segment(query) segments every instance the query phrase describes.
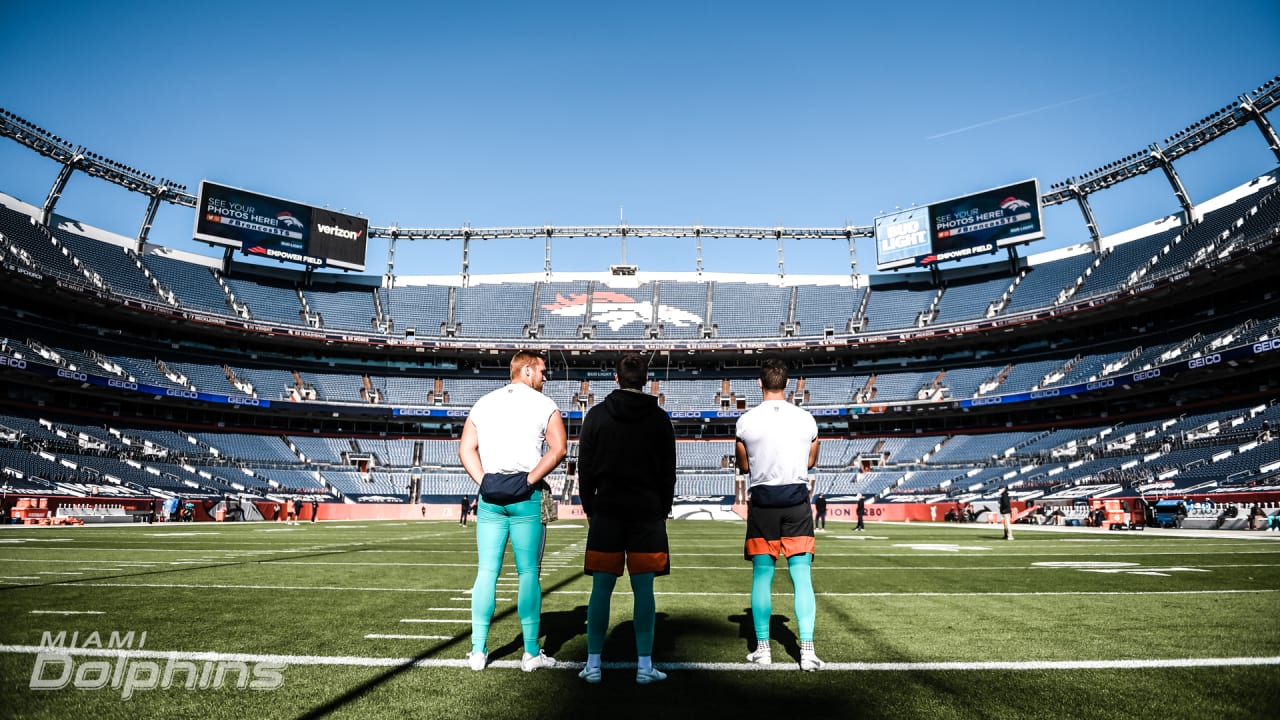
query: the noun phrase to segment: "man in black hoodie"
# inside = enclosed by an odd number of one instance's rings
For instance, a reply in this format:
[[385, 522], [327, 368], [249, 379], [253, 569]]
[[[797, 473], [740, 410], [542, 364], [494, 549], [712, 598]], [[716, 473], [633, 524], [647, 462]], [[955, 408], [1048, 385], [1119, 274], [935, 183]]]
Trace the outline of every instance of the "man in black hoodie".
[[590, 683], [601, 682], [601, 657], [608, 628], [611, 595], [625, 565], [628, 572], [634, 597], [633, 616], [638, 658], [637, 683], [646, 684], [666, 679], [666, 675], [651, 665], [656, 612], [653, 589], [654, 576], [668, 574], [670, 568], [665, 521], [671, 510], [676, 482], [674, 432], [669, 418], [653, 397], [642, 392], [648, 369], [645, 357], [629, 353], [620, 358], [615, 375], [619, 388], [588, 412], [582, 424], [578, 458], [578, 486], [583, 508], [589, 522], [584, 572], [594, 578], [587, 616], [588, 659], [580, 677]]

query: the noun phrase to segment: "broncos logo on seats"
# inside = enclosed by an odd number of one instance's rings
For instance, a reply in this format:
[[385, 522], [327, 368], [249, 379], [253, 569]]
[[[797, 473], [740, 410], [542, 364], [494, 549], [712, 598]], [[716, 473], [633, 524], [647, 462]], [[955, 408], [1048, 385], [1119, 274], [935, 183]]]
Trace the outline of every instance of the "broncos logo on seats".
[[[611, 330], [616, 331], [634, 322], [649, 323], [654, 315], [652, 301], [638, 301], [626, 294], [610, 291], [597, 291], [591, 297], [592, 323], [607, 325]], [[543, 309], [554, 315], [569, 317], [581, 316], [587, 303], [587, 293], [571, 293], [569, 297], [557, 293], [555, 302], [542, 305]], [[679, 327], [695, 326], [703, 322], [701, 317], [685, 310], [660, 303], [657, 307], [657, 322]]]

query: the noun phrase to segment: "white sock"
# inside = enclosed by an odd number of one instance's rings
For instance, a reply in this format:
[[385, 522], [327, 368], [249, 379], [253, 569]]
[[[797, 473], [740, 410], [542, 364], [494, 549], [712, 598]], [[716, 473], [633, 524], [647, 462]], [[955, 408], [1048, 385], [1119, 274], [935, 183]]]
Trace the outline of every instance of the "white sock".
[[591, 668], [597, 668], [601, 666], [601, 654], [588, 654], [586, 663], [586, 667]]
[[652, 663], [651, 656], [638, 656], [638, 669], [643, 670], [651, 670], [653, 666], [652, 667]]

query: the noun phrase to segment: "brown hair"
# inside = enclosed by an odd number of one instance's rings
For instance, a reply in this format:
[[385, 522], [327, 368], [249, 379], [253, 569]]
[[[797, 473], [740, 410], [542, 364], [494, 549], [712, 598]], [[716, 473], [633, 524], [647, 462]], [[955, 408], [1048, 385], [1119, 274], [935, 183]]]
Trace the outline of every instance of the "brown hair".
[[770, 358], [763, 362], [760, 369], [760, 381], [763, 390], [770, 391], [785, 390], [788, 380], [788, 371], [785, 362], [776, 358]]
[[648, 362], [641, 354], [629, 353], [622, 356], [618, 361], [616, 371], [619, 386], [623, 388], [636, 389], [641, 389], [647, 377], [648, 371]]

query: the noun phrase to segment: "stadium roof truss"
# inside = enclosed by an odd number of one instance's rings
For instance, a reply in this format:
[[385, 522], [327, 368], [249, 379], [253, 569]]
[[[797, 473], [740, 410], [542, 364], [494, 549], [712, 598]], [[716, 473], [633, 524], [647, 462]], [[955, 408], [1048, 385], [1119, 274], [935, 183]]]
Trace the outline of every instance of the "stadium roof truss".
[[[1265, 115], [1280, 104], [1280, 75], [1252, 91], [1240, 95], [1235, 101], [1166, 138], [1163, 143], [1150, 143], [1146, 148], [1080, 175], [1052, 184], [1041, 200], [1046, 207], [1074, 200], [1079, 206], [1096, 248], [1101, 236], [1087, 198], [1091, 194], [1158, 169], [1164, 172], [1189, 221], [1196, 219], [1196, 208], [1173, 167], [1173, 161], [1232, 131], [1254, 123], [1280, 162], [1280, 138]], [[782, 239], [846, 239], [852, 244], [853, 238], [874, 236], [873, 226], [850, 225], [830, 228], [675, 226], [631, 226], [621, 222], [615, 226], [544, 226], [476, 228], [410, 228], [395, 226], [370, 226], [368, 235], [396, 241], [400, 239], [457, 240], [542, 237], [549, 244], [556, 237], [598, 237], [605, 238], [662, 237], [696, 238], [718, 238], [776, 239], [779, 243], [779, 271]], [[136, 239], [140, 248], [145, 241], [160, 202], [195, 208], [198, 199], [184, 185], [154, 176], [86, 150], [6, 110], [0, 108], [0, 133], [63, 165], [42, 207], [42, 220], [47, 223], [69, 179], [76, 170], [151, 197]], [[388, 276], [392, 275], [393, 249], [388, 254]], [[851, 249], [851, 264], [857, 265]]]

